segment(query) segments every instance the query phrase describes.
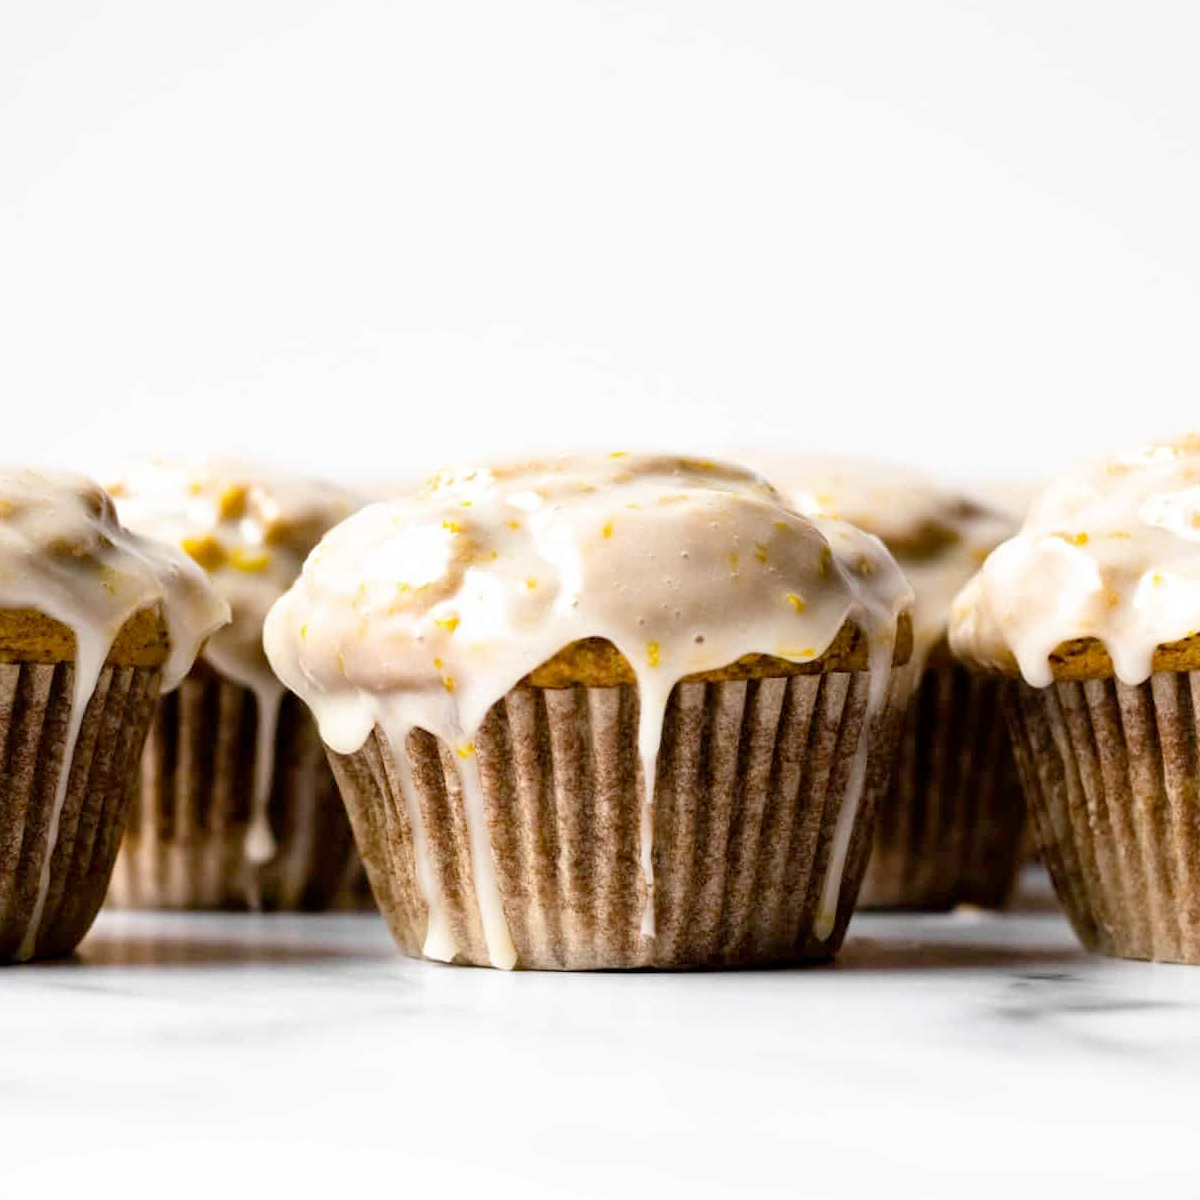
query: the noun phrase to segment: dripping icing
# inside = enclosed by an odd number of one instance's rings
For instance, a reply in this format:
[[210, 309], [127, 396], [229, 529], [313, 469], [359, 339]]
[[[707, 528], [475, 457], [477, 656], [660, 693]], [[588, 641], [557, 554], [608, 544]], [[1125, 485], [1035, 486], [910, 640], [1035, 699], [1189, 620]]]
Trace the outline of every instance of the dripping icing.
[[838, 517], [883, 540], [914, 589], [912, 679], [916, 681], [931, 650], [946, 637], [952, 602], [986, 557], [999, 543], [1013, 534], [1020, 522], [1012, 513], [1029, 499], [1015, 484], [1004, 491], [1005, 504], [941, 484], [918, 472], [895, 464], [866, 461], [803, 457], [763, 464], [768, 474], [800, 512]]
[[109, 485], [123, 521], [136, 530], [180, 546], [206, 570], [215, 588], [231, 607], [231, 623], [208, 641], [202, 656], [218, 673], [253, 693], [256, 707], [255, 748], [249, 822], [243, 843], [243, 855], [250, 872], [251, 901], [256, 902], [259, 870], [276, 856], [277, 842], [269, 819], [279, 716], [285, 690], [269, 666], [262, 647], [262, 627], [267, 611], [299, 574], [303, 561], [325, 531], [359, 507], [359, 498], [337, 486], [239, 462], [218, 460], [210, 462], [148, 462], [130, 468]]
[[48, 824], [47, 840], [30, 921], [16, 955], [23, 961], [34, 955], [49, 893], [52, 863], [70, 781], [74, 753], [87, 707], [120, 631], [134, 614], [157, 605], [168, 632], [168, 648], [163, 670], [163, 690], [174, 688], [190, 668], [204, 639], [229, 620], [228, 607], [212, 591], [200, 570], [176, 549], [132, 533], [119, 524], [110, 499], [91, 481], [62, 473], [0, 467], [0, 608], [35, 610], [69, 628], [74, 639], [71, 709]]
[[[491, 963], [510, 967], [514, 961], [486, 831], [473, 743], [487, 713], [510, 689], [569, 644], [600, 637], [614, 645], [632, 669], [639, 697], [640, 851], [645, 887], [640, 928], [648, 938], [655, 933], [653, 847], [655, 768], [669, 696], [681, 677], [726, 666], [752, 653], [805, 662], [822, 656], [848, 621], [858, 625], [872, 646], [873, 705], [884, 697], [898, 615], [911, 604], [911, 592], [880, 541], [831, 517], [798, 515], [759, 477], [736, 467], [666, 457], [599, 456], [442, 473], [407, 499], [366, 508], [328, 534], [267, 618], [264, 641], [274, 670], [313, 710], [325, 742], [337, 753], [352, 754], [378, 726], [398, 764], [404, 760], [407, 732], [423, 728], [455, 750], [470, 832], [472, 866]], [[426, 954], [445, 959], [457, 950], [429, 867], [420, 817], [408, 799], [419, 879], [429, 913]], [[858, 796], [846, 796], [849, 822]]]
[[275, 754], [279, 717], [285, 690], [270, 669], [258, 669], [254, 660], [232, 651], [217, 636], [202, 652], [202, 656], [221, 674], [252, 693], [255, 701], [255, 744], [249, 821], [243, 844], [243, 855], [252, 872], [250, 882], [253, 906], [258, 908], [257, 885], [257, 870], [275, 858], [277, 845], [270, 821], [270, 802], [274, 778]]
[[866, 783], [870, 745], [876, 723], [886, 704], [894, 645], [893, 638], [873, 640], [870, 650], [871, 659], [866, 708], [856, 744], [845, 794], [835, 824], [828, 866], [823, 880], [813, 932], [822, 941], [828, 941], [835, 928], [843, 879], [854, 829]]
[[1200, 434], [1190, 434], [1171, 441], [1158, 442], [1071, 469], [1040, 492], [1019, 532], [995, 550], [954, 602], [950, 638], [954, 653], [985, 666], [1020, 673], [1031, 686], [1047, 687], [1054, 679], [1050, 657], [1060, 644], [1093, 637], [1107, 649], [1117, 679], [1134, 686], [1151, 675], [1156, 649], [1200, 632]]
[[[840, 518], [880, 538], [895, 557], [914, 590], [913, 653], [904, 679], [914, 688], [931, 651], [946, 637], [953, 599], [989, 552], [1015, 529], [1016, 521], [1009, 513], [974, 496], [945, 487], [919, 473], [896, 465], [853, 460], [797, 458], [764, 463], [764, 467], [800, 512]], [[835, 926], [839, 895], [856, 818], [866, 781], [870, 732], [887, 703], [887, 674], [873, 661], [864, 725], [853, 756], [846, 796], [835, 827], [829, 866], [823, 883], [815, 932], [826, 941]], [[872, 655], [890, 661], [892, 646], [872, 643]], [[1009, 502], [1014, 506], [1022, 500], [1014, 491]]]
[[407, 751], [407, 741], [414, 728], [400, 715], [390, 715], [380, 722], [391, 759], [400, 775], [401, 789], [413, 838], [418, 888], [426, 903], [428, 912], [426, 936], [422, 951], [425, 956], [436, 961], [451, 962], [455, 952], [455, 942], [440, 890], [435, 885], [430, 857], [428, 836], [420, 809]]
[[656, 687], [643, 677], [639, 677], [638, 688], [639, 698], [638, 753], [641, 777], [639, 840], [645, 897], [642, 908], [640, 931], [643, 936], [653, 938], [656, 933], [656, 902], [653, 860], [657, 763], [666, 712], [674, 682], [665, 690], [660, 681]]

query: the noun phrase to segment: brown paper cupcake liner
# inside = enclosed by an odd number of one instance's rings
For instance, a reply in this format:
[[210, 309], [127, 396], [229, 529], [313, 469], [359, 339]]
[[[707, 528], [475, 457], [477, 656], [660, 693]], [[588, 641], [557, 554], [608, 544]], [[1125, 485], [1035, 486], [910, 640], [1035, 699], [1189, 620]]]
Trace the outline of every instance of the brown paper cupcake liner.
[[50, 852], [49, 886], [32, 946], [32, 957], [43, 958], [70, 954], [84, 937], [103, 901], [137, 777], [137, 764], [157, 700], [161, 672], [154, 668], [104, 667], [84, 714], [70, 764], [67, 789], [53, 846], [49, 845], [54, 804], [73, 701], [74, 668], [69, 664], [0, 664], [0, 962], [16, 958], [34, 920], [46, 856]]
[[295, 697], [285, 696], [279, 716], [269, 814], [277, 849], [272, 860], [257, 868], [247, 860], [243, 847], [250, 820], [256, 754], [257, 702], [253, 692], [205, 669], [188, 676], [177, 690], [161, 699], [142, 758], [141, 777], [108, 899], [115, 908], [318, 910], [371, 907], [369, 891], [346, 815], [311, 717]]
[[1158, 673], [1141, 686], [1129, 686], [1112, 679], [1057, 683], [1040, 690], [1018, 682], [1007, 691], [1006, 702], [1019, 767], [1042, 852], [1058, 894], [1082, 942], [1093, 951], [1121, 957], [1200, 964], [1200, 753], [1196, 721], [1200, 710], [1200, 672]]
[[[543, 688], [519, 686], [491, 709], [475, 740], [488, 831], [505, 918], [522, 968], [562, 969], [760, 965], [829, 959], [841, 944], [865, 866], [877, 796], [887, 782], [899, 723], [894, 702], [873, 723], [867, 774], [844, 870], [833, 929], [824, 939], [816, 931], [818, 904], [858, 739], [864, 735], [869, 680], [865, 672], [677, 685], [668, 707], [657, 765], [653, 829], [654, 937], [641, 934], [646, 888], [640, 846], [641, 772], [636, 751], [638, 700], [635, 686]], [[456, 759], [446, 746], [424, 731], [413, 731], [404, 747], [416, 795], [408, 798], [386, 737], [377, 729], [361, 750], [346, 757], [329, 752], [379, 904], [402, 951], [420, 956], [429, 915], [418, 881], [408, 800], [419, 806], [440, 906], [448, 916], [460, 962], [487, 964]]]
[[861, 908], [949, 909], [962, 902], [997, 909], [1007, 902], [1026, 851], [1026, 808], [1003, 715], [1002, 680], [969, 672], [960, 665], [948, 663], [926, 669], [905, 715], [893, 782], [878, 810], [874, 848], [860, 894]]

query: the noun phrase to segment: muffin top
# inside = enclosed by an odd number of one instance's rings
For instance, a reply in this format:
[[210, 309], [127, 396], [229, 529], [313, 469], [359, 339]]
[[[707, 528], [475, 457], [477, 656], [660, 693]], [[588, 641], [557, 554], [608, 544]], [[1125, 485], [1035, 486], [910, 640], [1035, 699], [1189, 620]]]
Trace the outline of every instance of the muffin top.
[[222, 674], [244, 686], [261, 690], [278, 687], [262, 648], [262, 627], [268, 609], [297, 577], [308, 553], [330, 526], [347, 517], [359, 504], [354, 496], [335, 485], [233, 461], [196, 462], [149, 461], [130, 468], [108, 486], [122, 518], [132, 529], [178, 546], [208, 573], [210, 581], [231, 609], [232, 622], [207, 641], [203, 657]]
[[1020, 533], [997, 548], [955, 602], [950, 635], [954, 653], [976, 664], [1023, 676], [1032, 686], [1046, 686], [1056, 678], [1116, 677], [1129, 684], [1143, 682], [1154, 669], [1191, 669], [1200, 664], [1200, 643], [1189, 642], [1200, 628], [1200, 434], [1155, 444], [1075, 469], [1054, 481], [1039, 494]]
[[325, 740], [341, 753], [357, 750], [379, 719], [379, 701], [409, 700], [422, 711], [413, 722], [433, 730], [472, 731], [499, 697], [565, 648], [600, 639], [615, 646], [639, 684], [644, 712], [663, 706], [675, 681], [759, 654], [796, 663], [820, 659], [848, 623], [862, 631], [872, 662], [891, 663], [899, 616], [911, 603], [911, 591], [880, 541], [838, 520], [797, 515], [760, 477], [737, 467], [686, 459], [613, 454], [442, 472], [404, 500], [369, 506], [332, 531], [309, 559], [299, 580], [271, 611], [266, 628], [267, 654], [280, 677], [315, 709]]
[[1016, 530], [1018, 522], [1003, 511], [965, 493], [940, 485], [920, 473], [891, 464], [798, 459], [780, 470], [778, 481], [796, 508], [805, 513], [834, 515], [880, 537], [895, 557], [914, 590], [914, 657], [921, 661], [946, 637], [952, 601], [992, 549]]
[[[174, 686], [189, 670], [204, 639], [228, 621], [228, 608], [208, 583], [203, 573], [178, 550], [122, 528], [110, 498], [91, 480], [64, 473], [0, 467], [0, 605], [5, 619], [0, 643], [28, 635], [45, 642], [48, 660], [74, 659], [80, 680], [96, 674], [123, 631], [145, 612], [155, 615], [147, 624], [149, 639], [165, 629], [166, 646], [152, 661], [164, 664], [164, 688]], [[17, 644], [3, 647], [5, 661], [30, 658]], [[60, 627], [65, 646], [52, 646]]]
[[[643, 876], [642, 933], [655, 935], [652, 795], [656, 759], [670, 693], [678, 681], [760, 655], [780, 663], [813, 663], [855, 631], [869, 672], [868, 721], [886, 699], [898, 634], [913, 594], [880, 541], [838, 520], [801, 517], [759, 476], [732, 466], [670, 457], [632, 457], [622, 453], [442, 472], [406, 499], [369, 506], [330, 532], [268, 616], [264, 637], [268, 658], [282, 680], [313, 709], [324, 741], [336, 753], [353, 754], [379, 726], [402, 772], [406, 739], [415, 727], [436, 735], [456, 752], [484, 940], [493, 966], [512, 967], [517, 959], [488, 847], [474, 738], [491, 705], [542, 666], [563, 668], [546, 686], [623, 681], [611, 662], [592, 662], [608, 646], [638, 687], [637, 749], [641, 770], [640, 850]], [[820, 904], [820, 937], [833, 929], [842, 871], [865, 774], [867, 737], [858, 740]], [[435, 885], [419, 813], [412, 813], [416, 869], [429, 914], [423, 954], [449, 960], [456, 952], [458, 940]]]

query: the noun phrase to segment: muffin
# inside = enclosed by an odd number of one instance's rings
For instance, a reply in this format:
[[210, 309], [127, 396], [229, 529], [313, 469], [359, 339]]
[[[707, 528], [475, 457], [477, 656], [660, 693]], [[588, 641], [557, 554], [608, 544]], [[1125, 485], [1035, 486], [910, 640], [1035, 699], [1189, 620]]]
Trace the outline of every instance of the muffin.
[[70, 954], [88, 930], [103, 900], [129, 807], [139, 757], [159, 691], [172, 689], [189, 670], [204, 638], [226, 622], [229, 612], [197, 567], [175, 549], [129, 533], [118, 522], [110, 499], [91, 481], [64, 474], [0, 468], [0, 799], [0, 962]]
[[142, 762], [141, 781], [114, 874], [109, 903], [128, 908], [317, 910], [371, 902], [345, 813], [310, 715], [277, 681], [262, 650], [262, 625], [268, 609], [298, 575], [304, 559], [328, 527], [356, 509], [356, 498], [334, 485], [233, 462], [179, 463], [150, 462], [129, 471], [109, 487], [124, 521], [134, 529], [177, 545], [201, 566], [232, 611], [232, 622], [208, 640], [201, 657], [176, 693], [158, 706]]
[[1093, 951], [1132, 958], [1200, 964], [1200, 810], [1196, 721], [1200, 650], [1200, 435], [1159, 443], [1069, 472], [1041, 492], [1019, 534], [994, 551], [955, 603], [950, 641], [957, 654], [1008, 682], [1006, 705], [1021, 777], [1045, 862], [1080, 939]]
[[779, 471], [779, 481], [800, 511], [836, 515], [882, 538], [915, 590], [914, 651], [909, 669], [914, 693], [906, 711], [892, 787], [879, 805], [874, 848], [860, 894], [860, 907], [944, 910], [961, 903], [998, 908], [1006, 902], [1027, 849], [1025, 807], [1002, 714], [1000, 681], [967, 670], [955, 661], [946, 642], [951, 603], [991, 549], [1016, 530], [1017, 521], [990, 505], [903, 468], [877, 463], [798, 460]]
[[330, 533], [266, 620], [265, 647], [276, 673], [313, 711], [343, 793], [377, 900], [402, 951], [431, 959], [510, 968], [570, 969], [747, 965], [828, 959], [840, 945], [862, 876], [877, 791], [889, 775], [897, 725], [893, 666], [910, 655], [910, 590], [881, 542], [841, 522], [795, 514], [760, 478], [738, 468], [683, 459], [613, 455], [443, 472], [405, 500], [368, 507]]

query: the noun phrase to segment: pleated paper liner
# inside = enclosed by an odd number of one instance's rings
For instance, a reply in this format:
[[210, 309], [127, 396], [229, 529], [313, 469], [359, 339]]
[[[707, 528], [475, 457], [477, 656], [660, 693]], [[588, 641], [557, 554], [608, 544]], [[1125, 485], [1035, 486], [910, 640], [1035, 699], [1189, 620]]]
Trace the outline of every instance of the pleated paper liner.
[[1092, 951], [1120, 957], [1200, 964], [1200, 752], [1196, 728], [1200, 704], [1200, 672], [1164, 672], [1135, 687], [1110, 679], [1057, 683], [1041, 690], [1013, 683], [1006, 700], [1020, 770], [1042, 853], [1059, 896], [1082, 942]]
[[295, 697], [286, 696], [279, 715], [269, 819], [278, 850], [272, 860], [257, 868], [245, 858], [244, 843], [250, 820], [256, 751], [256, 700], [252, 692], [205, 668], [191, 673], [176, 691], [164, 697], [155, 715], [141, 767], [141, 779], [108, 898], [114, 907], [146, 909], [320, 910], [371, 907], [372, 902], [347, 818], [311, 717]]
[[[560, 969], [762, 965], [829, 959], [842, 941], [865, 865], [876, 798], [887, 782], [899, 722], [894, 702], [864, 731], [869, 681], [865, 672], [677, 685], [667, 711], [657, 769], [653, 841], [655, 936], [642, 936], [644, 883], [640, 842], [641, 780], [636, 745], [638, 699], [635, 687], [516, 688], [490, 711], [475, 740], [487, 822], [506, 920], [523, 968]], [[392, 751], [378, 728], [360, 751], [346, 757], [330, 752], [377, 900], [403, 952], [420, 956], [428, 914], [418, 881], [408, 809]], [[424, 731], [414, 731], [401, 751], [407, 754], [440, 898], [452, 929], [459, 962], [488, 963], [474, 885], [456, 760], [446, 746]], [[854, 751], [861, 735], [872, 738], [868, 767], [831, 935], [821, 939], [814, 929], [835, 826], [845, 797]]]
[[[63, 764], [64, 745], [71, 713], [74, 671], [72, 665], [0, 664], [0, 962], [15, 958], [33, 920], [46, 854], [50, 853], [49, 887], [33, 945], [33, 958], [69, 955], [87, 933], [104, 898], [137, 777], [138, 762], [158, 694], [161, 673], [155, 668], [104, 667], [84, 715], [71, 762]], [[54, 846], [48, 844], [59, 773], [65, 768], [70, 772]]]
[[1003, 715], [1001, 679], [972, 673], [950, 661], [926, 669], [906, 713], [892, 786], [879, 806], [874, 848], [860, 895], [860, 907], [945, 910], [964, 903], [999, 909], [1007, 902], [1028, 847], [1026, 808]]

